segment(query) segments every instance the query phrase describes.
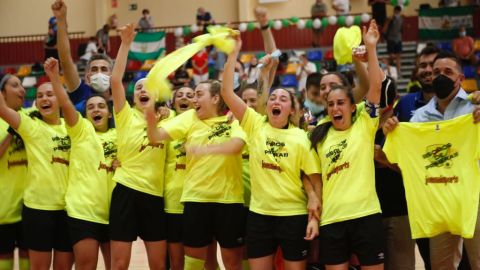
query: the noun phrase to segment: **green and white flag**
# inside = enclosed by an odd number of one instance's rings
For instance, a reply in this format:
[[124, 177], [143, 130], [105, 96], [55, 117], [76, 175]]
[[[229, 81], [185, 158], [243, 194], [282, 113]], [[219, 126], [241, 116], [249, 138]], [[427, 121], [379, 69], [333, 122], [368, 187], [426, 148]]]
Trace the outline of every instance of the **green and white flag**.
[[421, 40], [443, 40], [452, 39], [458, 37], [458, 31], [461, 26], [464, 26], [471, 34], [473, 31], [473, 7], [469, 6], [463, 6], [461, 7], [447, 7], [443, 8], [421, 9], [419, 11], [419, 36]]
[[136, 36], [130, 47], [128, 58], [131, 59], [142, 61], [142, 62], [148, 59], [156, 59], [165, 52], [165, 31], [159, 32], [139, 32]]

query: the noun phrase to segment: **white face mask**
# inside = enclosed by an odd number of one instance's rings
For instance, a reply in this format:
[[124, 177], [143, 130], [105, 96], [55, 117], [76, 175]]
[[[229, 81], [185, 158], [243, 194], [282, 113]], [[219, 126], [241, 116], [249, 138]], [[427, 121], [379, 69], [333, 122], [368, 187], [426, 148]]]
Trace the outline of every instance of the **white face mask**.
[[102, 73], [96, 73], [90, 77], [90, 85], [93, 89], [99, 93], [103, 93], [104, 92], [110, 88], [110, 76], [107, 75]]

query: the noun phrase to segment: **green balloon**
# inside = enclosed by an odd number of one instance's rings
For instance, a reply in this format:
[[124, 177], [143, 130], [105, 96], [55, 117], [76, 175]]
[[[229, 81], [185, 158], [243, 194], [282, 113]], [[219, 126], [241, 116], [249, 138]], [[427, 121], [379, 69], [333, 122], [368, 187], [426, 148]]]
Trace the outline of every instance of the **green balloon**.
[[272, 28], [274, 24], [273, 20], [269, 20], [268, 22], [268, 26], [271, 28]]
[[325, 28], [329, 25], [328, 20], [328, 18], [327, 17], [323, 17], [321, 21], [322, 23], [322, 27]]
[[339, 16], [338, 19], [337, 24], [340, 26], [345, 26], [346, 24], [346, 17], [344, 16]]
[[361, 25], [361, 16], [359, 15], [355, 16], [354, 17], [354, 25]]
[[290, 20], [293, 24], [296, 24], [299, 20], [299, 18], [297, 17], [291, 17]]
[[247, 31], [251, 32], [252, 31], [255, 29], [255, 23], [253, 22], [249, 22], [247, 25]]
[[282, 19], [281, 22], [282, 22], [282, 26], [284, 27], [288, 27], [290, 24], [289, 20], [287, 19]]
[[313, 21], [310, 19], [309, 19], [306, 21], [305, 28], [310, 29], [313, 27]]
[[183, 34], [184, 36], [188, 36], [192, 32], [190, 26], [184, 26], [183, 29]]

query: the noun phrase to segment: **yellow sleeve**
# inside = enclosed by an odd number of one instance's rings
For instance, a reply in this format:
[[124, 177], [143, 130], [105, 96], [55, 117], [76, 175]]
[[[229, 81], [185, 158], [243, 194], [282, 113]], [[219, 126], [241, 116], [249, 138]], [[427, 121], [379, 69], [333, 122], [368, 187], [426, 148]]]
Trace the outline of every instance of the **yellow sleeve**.
[[124, 128], [129, 128], [129, 124], [131, 121], [133, 117], [132, 109], [128, 103], [129, 102], [125, 102], [125, 104], [122, 109], [122, 110], [117, 113], [115, 113], [115, 120], [116, 128], [119, 130], [126, 129]]
[[165, 129], [165, 130], [172, 139], [172, 140], [176, 140], [181, 139], [186, 137], [190, 129], [193, 124], [193, 117], [196, 112], [192, 109], [181, 114], [163, 123], [161, 123], [160, 127]]
[[35, 137], [37, 132], [38, 132], [38, 123], [31, 117], [28, 114], [24, 113], [19, 113], [20, 119], [20, 124], [17, 131], [20, 136], [21, 136], [23, 140], [27, 141], [30, 138]]
[[247, 136], [243, 129], [240, 126], [238, 121], [236, 120], [234, 121], [233, 121], [231, 125], [232, 129], [232, 132], [231, 137], [234, 138], [239, 138], [246, 142], [247, 140], [246, 141]]
[[394, 131], [390, 132], [386, 137], [386, 140], [384, 145], [382, 149], [386, 156], [389, 162], [393, 164], [398, 163], [398, 159], [397, 152], [395, 148], [395, 137], [396, 135], [394, 134], [399, 127], [397, 127]]
[[80, 140], [85, 130], [86, 124], [88, 123], [84, 122], [89, 120], [84, 119], [79, 112], [77, 112], [78, 116], [78, 120], [77, 123], [73, 126], [71, 127], [67, 125], [69, 124], [65, 124], [67, 132], [70, 137], [70, 138], [72, 141], [76, 141]]
[[321, 174], [321, 162], [319, 157], [317, 153], [314, 148], [310, 147], [310, 144], [307, 138], [306, 144], [309, 144], [302, 147], [304, 149], [304, 153], [302, 158], [301, 169], [304, 173], [308, 175], [315, 174]]
[[252, 136], [252, 134], [256, 133], [258, 129], [262, 127], [262, 122], [267, 120], [264, 116], [262, 116], [255, 111], [251, 108], [247, 108], [244, 115], [241, 124], [242, 129], [243, 128], [244, 132], [250, 136]]

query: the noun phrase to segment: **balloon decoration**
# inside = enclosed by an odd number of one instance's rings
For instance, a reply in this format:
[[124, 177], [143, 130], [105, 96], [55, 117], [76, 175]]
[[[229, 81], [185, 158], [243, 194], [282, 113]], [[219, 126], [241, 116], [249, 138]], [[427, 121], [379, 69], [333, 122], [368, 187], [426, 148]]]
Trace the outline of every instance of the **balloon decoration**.
[[345, 20], [345, 24], [348, 28], [349, 27], [354, 24], [354, 17], [352, 16], [347, 16]]
[[313, 20], [313, 28], [316, 29], [320, 29], [322, 25], [322, 23], [320, 19], [317, 18]]
[[281, 21], [282, 23], [282, 27], [286, 27], [290, 26], [290, 21], [287, 19], [282, 19]]
[[253, 22], [249, 22], [247, 25], [247, 31], [251, 32], [252, 31], [255, 29], [255, 23]]
[[306, 25], [305, 21], [301, 19], [296, 23], [298, 29], [304, 29]]
[[183, 35], [186, 36], [190, 35], [192, 31], [191, 30], [190, 26], [184, 26], [183, 29]]
[[400, 6], [404, 7], [409, 5], [410, 1], [411, 0], [391, 0], [391, 5], [395, 7], [396, 6]]
[[191, 25], [190, 28], [193, 33], [195, 33], [199, 31], [199, 29], [198, 25], [194, 23], [194, 24]]
[[182, 27], [177, 27], [174, 31], [175, 38], [176, 37], [181, 37], [183, 35], [183, 31]]
[[327, 17], [323, 17], [321, 21], [322, 21], [322, 26], [327, 27], [329, 23], [328, 20], [328, 18]]
[[357, 15], [354, 17], [354, 24], [356, 25], [360, 25], [362, 21], [361, 18], [361, 16]]
[[363, 23], [367, 23], [369, 22], [371, 18], [370, 14], [366, 13], [363, 13], [361, 16], [361, 22]]
[[339, 16], [337, 19], [337, 24], [342, 27], [345, 26], [346, 26], [346, 17], [344, 16]]
[[313, 26], [313, 21], [310, 19], [308, 19], [306, 23], [306, 27], [307, 29], [311, 29]]
[[239, 31], [244, 32], [247, 30], [247, 24], [245, 23], [240, 23], [238, 27]]
[[292, 24], [294, 24], [298, 23], [300, 19], [297, 17], [291, 17], [290, 20]]
[[279, 20], [275, 20], [273, 26], [274, 29], [276, 30], [280, 30], [282, 27], [282, 22]]
[[337, 21], [337, 17], [332, 15], [333, 16], [329, 16], [328, 18], [328, 21], [330, 25], [336, 25], [338, 20]]

